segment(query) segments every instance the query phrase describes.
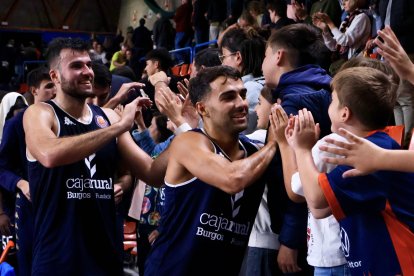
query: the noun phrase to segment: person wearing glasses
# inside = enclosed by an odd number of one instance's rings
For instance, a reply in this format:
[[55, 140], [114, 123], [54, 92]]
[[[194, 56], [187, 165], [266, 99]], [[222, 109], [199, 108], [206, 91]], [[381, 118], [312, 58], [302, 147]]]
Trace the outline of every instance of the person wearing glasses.
[[243, 83], [247, 90], [247, 99], [249, 106], [248, 127], [244, 133], [249, 134], [256, 130], [257, 122], [257, 116], [255, 110], [261, 91], [264, 85], [264, 79], [262, 75], [261, 65], [263, 61], [265, 50], [265, 40], [252, 28], [245, 29], [239, 28], [233, 28], [225, 33], [221, 41], [220, 48], [221, 54], [219, 55], [222, 65], [226, 65], [234, 68], [241, 73]]

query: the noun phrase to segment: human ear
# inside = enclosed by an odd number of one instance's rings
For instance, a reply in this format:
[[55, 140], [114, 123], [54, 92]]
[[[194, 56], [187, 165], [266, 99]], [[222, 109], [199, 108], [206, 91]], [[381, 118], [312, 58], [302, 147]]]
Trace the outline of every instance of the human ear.
[[340, 112], [341, 112], [341, 121], [345, 123], [346, 122], [350, 120], [352, 113], [351, 115], [351, 110], [347, 107], [346, 106], [342, 108]]
[[209, 117], [209, 113], [206, 109], [203, 103], [199, 102], [197, 102], [195, 106], [198, 114], [203, 117]]
[[60, 81], [57, 70], [55, 69], [51, 69], [53, 70], [50, 70], [49, 74], [51, 78], [51, 80], [55, 83], [60, 83]]

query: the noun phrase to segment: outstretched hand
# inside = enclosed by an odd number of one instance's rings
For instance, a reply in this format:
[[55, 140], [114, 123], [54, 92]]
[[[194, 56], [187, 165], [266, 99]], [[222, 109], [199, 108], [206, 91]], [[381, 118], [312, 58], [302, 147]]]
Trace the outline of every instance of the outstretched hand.
[[379, 156], [382, 150], [382, 149], [366, 139], [361, 138], [346, 130], [341, 128], [338, 133], [349, 141], [349, 143], [335, 140], [331, 138], [324, 139], [328, 144], [332, 144], [332, 146], [323, 145], [319, 146], [321, 150], [341, 156], [339, 157], [328, 157], [322, 158], [325, 162], [338, 165], [345, 165], [354, 167], [355, 168], [344, 172], [343, 177], [350, 177], [370, 174], [376, 170], [374, 162], [367, 162], [367, 160], [376, 160]]
[[152, 103], [152, 101], [148, 98], [139, 97], [124, 107], [120, 123], [124, 126], [126, 131], [130, 130], [133, 126], [136, 113], [136, 112], [140, 110], [140, 108], [147, 108], [151, 107]]
[[402, 47], [395, 34], [389, 26], [387, 26], [382, 30], [378, 31], [378, 36], [384, 41], [382, 41], [377, 37], [374, 42], [379, 48], [378, 51], [392, 67], [402, 79], [405, 79], [409, 81], [414, 84], [414, 65], [411, 61], [404, 49]]
[[269, 131], [273, 131], [272, 135], [269, 134], [270, 137], [274, 137], [274, 138], [278, 144], [286, 142], [285, 131], [286, 127], [287, 127], [289, 119], [286, 113], [282, 107], [282, 106], [278, 104], [274, 104], [272, 107], [271, 114], [269, 117], [271, 128], [270, 126]]
[[163, 88], [160, 88], [158, 92], [158, 96], [155, 101], [156, 101], [157, 108], [158, 108], [160, 112], [168, 117], [174, 124], [178, 126], [181, 125], [183, 121], [182, 114], [183, 103], [182, 102], [175, 93], [174, 93], [167, 87]]
[[319, 124], [315, 124], [313, 117], [310, 111], [309, 112], [306, 108], [302, 110], [299, 110], [299, 114], [290, 119], [287, 127], [285, 132], [286, 138], [289, 144], [295, 151], [302, 150], [311, 150], [314, 145], [318, 139], [320, 132]]

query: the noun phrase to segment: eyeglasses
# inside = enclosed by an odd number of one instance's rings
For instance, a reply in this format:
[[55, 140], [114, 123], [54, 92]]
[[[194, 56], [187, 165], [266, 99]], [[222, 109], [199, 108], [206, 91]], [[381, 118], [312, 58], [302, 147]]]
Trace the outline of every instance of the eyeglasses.
[[218, 55], [220, 61], [222, 64], [225, 58], [236, 54], [236, 51], [235, 53], [231, 53], [227, 55], [222, 54], [224, 55]]

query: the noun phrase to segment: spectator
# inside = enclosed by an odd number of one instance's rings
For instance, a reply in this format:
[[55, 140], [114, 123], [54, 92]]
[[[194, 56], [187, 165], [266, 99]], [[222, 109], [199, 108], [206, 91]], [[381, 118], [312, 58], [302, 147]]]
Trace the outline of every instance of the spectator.
[[153, 31], [154, 41], [156, 48], [164, 48], [168, 50], [170, 50], [174, 49], [174, 45], [175, 31], [169, 19], [163, 16], [160, 13], [156, 15], [158, 19], [157, 19], [154, 24]]
[[[193, 32], [191, 27], [191, 23], [192, 7], [190, 0], [181, 0], [181, 5], [177, 9], [174, 18], [173, 18], [176, 24], [175, 47], [175, 49], [178, 49], [190, 46], [192, 41], [193, 36]], [[185, 58], [183, 54], [177, 52], [176, 56], [176, 60], [178, 60], [178, 63], [184, 63]]]
[[366, 43], [370, 36], [371, 30], [371, 25], [369, 17], [364, 12], [360, 10], [360, 4], [361, 0], [344, 0], [344, 9], [348, 14], [345, 20], [340, 25], [339, 29], [335, 26], [331, 18], [325, 13], [318, 12], [314, 14], [313, 20], [313, 24], [322, 30], [324, 40], [327, 47], [336, 54], [335, 60], [330, 69], [332, 75], [334, 75], [344, 61], [359, 54], [364, 48]]
[[144, 18], [139, 19], [139, 27], [136, 28], [133, 33], [132, 39], [136, 53], [138, 59], [146, 55], [149, 51], [153, 49], [153, 42], [151, 38], [152, 33], [151, 32], [145, 25], [146, 22]]

